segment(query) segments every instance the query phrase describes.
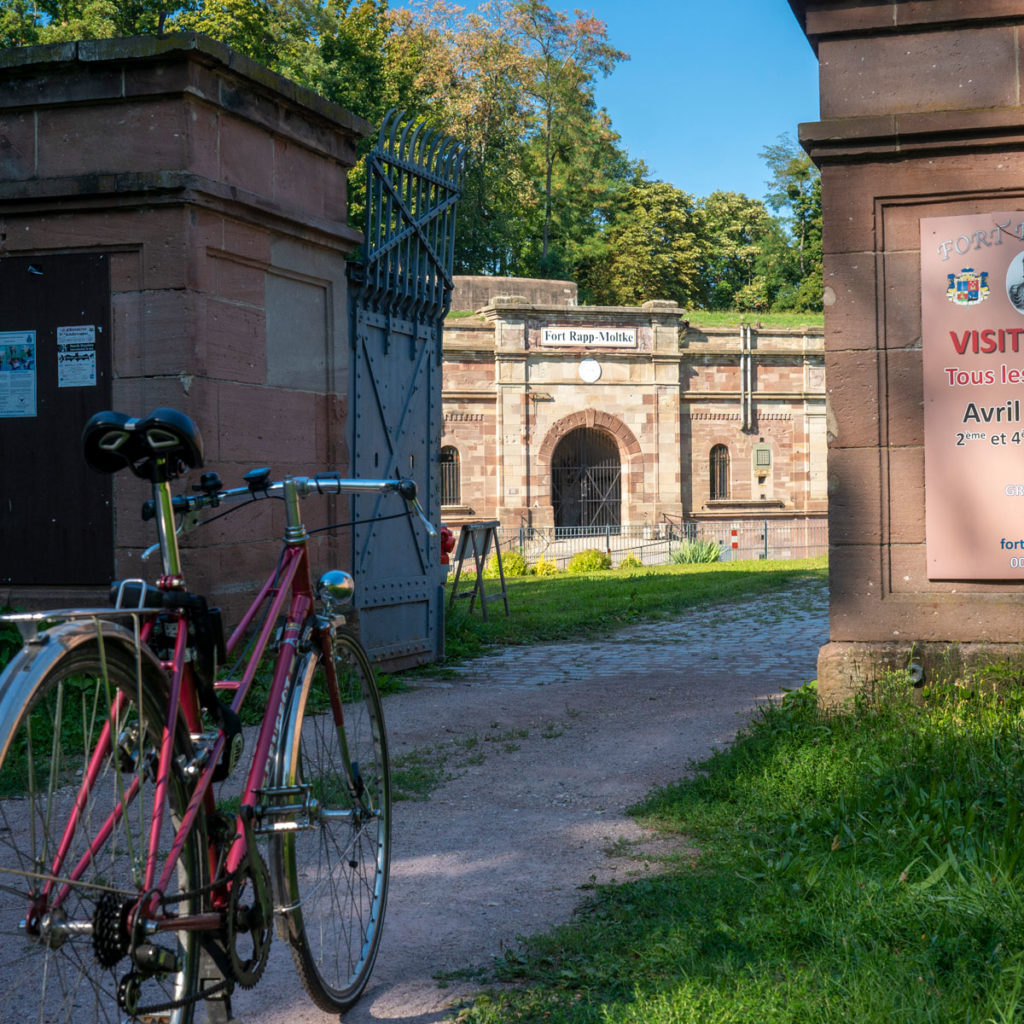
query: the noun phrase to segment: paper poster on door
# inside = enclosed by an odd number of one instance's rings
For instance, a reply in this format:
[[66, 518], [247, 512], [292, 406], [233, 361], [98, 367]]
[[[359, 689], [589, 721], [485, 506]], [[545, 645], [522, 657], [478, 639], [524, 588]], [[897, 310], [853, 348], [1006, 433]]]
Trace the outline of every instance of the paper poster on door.
[[36, 331], [0, 331], [0, 417], [36, 417]]
[[1024, 579], [1024, 212], [1014, 211], [921, 219], [921, 275], [927, 566], [930, 580], [989, 580]]
[[95, 338], [96, 328], [92, 325], [57, 327], [57, 383], [59, 388], [96, 386], [96, 343]]

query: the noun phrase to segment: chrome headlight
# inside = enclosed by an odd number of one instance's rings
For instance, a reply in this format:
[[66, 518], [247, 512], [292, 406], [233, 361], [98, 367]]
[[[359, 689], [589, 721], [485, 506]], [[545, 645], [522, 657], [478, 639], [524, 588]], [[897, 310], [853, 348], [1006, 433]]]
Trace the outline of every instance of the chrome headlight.
[[355, 581], [349, 573], [341, 570], [331, 570], [326, 572], [320, 577], [317, 587], [317, 595], [331, 613], [341, 612], [351, 607], [354, 598], [355, 588]]

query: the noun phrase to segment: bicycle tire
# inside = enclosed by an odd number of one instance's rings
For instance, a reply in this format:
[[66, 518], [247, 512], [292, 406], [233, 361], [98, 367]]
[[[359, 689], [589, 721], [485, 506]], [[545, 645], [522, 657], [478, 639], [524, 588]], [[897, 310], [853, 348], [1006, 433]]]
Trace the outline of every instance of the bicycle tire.
[[[343, 1013], [359, 999], [371, 974], [379, 946], [387, 898], [390, 858], [391, 794], [382, 705], [369, 660], [358, 640], [348, 630], [335, 631], [330, 643], [344, 722], [338, 727], [322, 650], [310, 654], [297, 665], [282, 733], [283, 750], [278, 762], [278, 786], [289, 787], [308, 785], [318, 805], [310, 827], [275, 833], [271, 846], [272, 876], [298, 975], [313, 1002], [327, 1013]], [[347, 765], [352, 765], [362, 791], [356, 800], [349, 790]]]
[[[127, 948], [127, 909], [139, 899], [153, 805], [154, 759], [167, 708], [166, 678], [146, 653], [128, 648], [132, 635], [116, 626], [76, 623], [50, 630], [46, 642], [48, 665], [32, 664], [40, 655], [26, 646], [0, 678], [0, 703], [6, 728], [0, 742], [0, 972], [0, 1020], [45, 1020], [47, 1024], [120, 1023], [134, 1017], [118, 1005], [118, 988], [134, 970]], [[138, 1007], [178, 1003], [160, 1018], [171, 1024], [191, 1024], [195, 999], [198, 989], [200, 944], [194, 933], [170, 933], [154, 937], [151, 944], [177, 958], [169, 972], [146, 979], [136, 993]], [[178, 760], [191, 758], [191, 741], [182, 724], [175, 734], [173, 768], [167, 791], [170, 812], [159, 835], [164, 850], [188, 799]], [[187, 842], [169, 896], [202, 888], [205, 872], [203, 834], [196, 829]], [[76, 803], [81, 807], [80, 821], [61, 869], [53, 875], [54, 851]], [[86, 791], [81, 784], [108, 720], [117, 739], [100, 756], [95, 784]], [[105, 841], [97, 835], [128, 788], [138, 784], [138, 797], [127, 801]], [[78, 925], [78, 932], [46, 931], [46, 921]], [[198, 896], [176, 906], [179, 913], [191, 912], [198, 904]], [[37, 928], [29, 906], [48, 911]], [[123, 706], [115, 712], [111, 699], [117, 690], [125, 696]], [[63, 882], [80, 868], [81, 873], [60, 896]], [[91, 842], [99, 844], [89, 859], [81, 856]], [[49, 882], [53, 885], [50, 896], [40, 899]]]

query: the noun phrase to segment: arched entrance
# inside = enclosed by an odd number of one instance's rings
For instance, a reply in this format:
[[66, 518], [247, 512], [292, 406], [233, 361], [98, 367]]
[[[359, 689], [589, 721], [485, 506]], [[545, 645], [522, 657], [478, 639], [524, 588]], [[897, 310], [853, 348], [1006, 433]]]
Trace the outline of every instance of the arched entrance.
[[587, 427], [570, 430], [557, 444], [552, 455], [551, 466], [552, 503], [556, 530], [602, 533], [610, 528], [617, 533], [621, 525], [621, 465], [619, 449], [615, 439], [604, 431]]

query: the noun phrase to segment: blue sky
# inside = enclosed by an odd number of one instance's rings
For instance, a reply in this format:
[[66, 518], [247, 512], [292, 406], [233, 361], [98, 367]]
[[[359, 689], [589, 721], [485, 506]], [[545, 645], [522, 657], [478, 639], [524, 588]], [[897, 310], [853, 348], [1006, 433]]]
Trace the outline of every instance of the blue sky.
[[597, 102], [608, 109], [613, 125], [632, 157], [646, 160], [652, 176], [700, 197], [718, 189], [739, 192], [758, 199], [763, 198], [768, 171], [757, 153], [787, 131], [795, 141], [799, 122], [819, 119], [817, 60], [786, 0], [629, 0], [578, 0], [568, 3], [546, 0], [554, 9], [584, 9], [607, 23], [609, 42], [632, 56], [596, 87]]

